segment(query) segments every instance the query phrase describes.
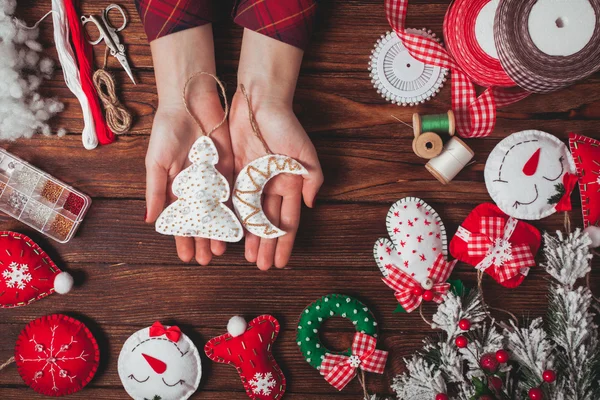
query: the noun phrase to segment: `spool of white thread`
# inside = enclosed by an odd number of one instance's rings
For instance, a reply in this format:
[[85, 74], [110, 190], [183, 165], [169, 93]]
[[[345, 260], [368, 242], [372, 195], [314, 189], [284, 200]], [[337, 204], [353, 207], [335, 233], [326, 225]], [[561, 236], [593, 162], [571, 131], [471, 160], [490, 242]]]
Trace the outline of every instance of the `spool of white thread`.
[[452, 137], [444, 146], [443, 150], [440, 155], [429, 160], [429, 161], [425, 166], [430, 173], [443, 184], [447, 184], [454, 179], [461, 170], [465, 168], [467, 164], [471, 161], [474, 156], [474, 152], [460, 139], [456, 137]]

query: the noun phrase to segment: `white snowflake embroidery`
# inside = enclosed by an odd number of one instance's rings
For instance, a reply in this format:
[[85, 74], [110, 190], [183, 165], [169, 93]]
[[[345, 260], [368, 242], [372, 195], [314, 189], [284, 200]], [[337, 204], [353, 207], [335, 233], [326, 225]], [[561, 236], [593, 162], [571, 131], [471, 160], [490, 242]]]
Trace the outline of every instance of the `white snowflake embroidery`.
[[25, 288], [27, 283], [31, 281], [32, 277], [29, 272], [29, 268], [27, 264], [19, 264], [15, 262], [12, 262], [7, 269], [3, 271], [2, 275], [6, 282], [6, 286], [10, 288], [16, 288], [21, 290]]
[[261, 395], [270, 395], [272, 388], [274, 388], [277, 382], [274, 380], [271, 372], [266, 373], [256, 373], [253, 379], [248, 382], [252, 387], [253, 393]]
[[495, 238], [493, 247], [488, 251], [488, 256], [493, 258], [493, 264], [499, 267], [503, 266], [504, 264], [513, 259], [512, 250], [512, 246], [510, 242], [505, 240], [502, 238]]
[[55, 334], [58, 324], [50, 328], [52, 333], [49, 347], [37, 342], [34, 335], [29, 341], [33, 345], [36, 352], [41, 354], [36, 358], [27, 359], [20, 355], [20, 361], [26, 363], [39, 363], [39, 369], [34, 375], [34, 382], [43, 377], [46, 372], [50, 373], [53, 384], [52, 391], [59, 392], [56, 380], [57, 376], [63, 379], [68, 379], [71, 383], [76, 377], [76, 375], [71, 375], [67, 369], [70, 361], [75, 360], [80, 360], [87, 361], [88, 354], [83, 351], [77, 356], [67, 356], [67, 352], [70, 350], [73, 343], [77, 343], [73, 336], [71, 336], [70, 342], [57, 345], [54, 343]]

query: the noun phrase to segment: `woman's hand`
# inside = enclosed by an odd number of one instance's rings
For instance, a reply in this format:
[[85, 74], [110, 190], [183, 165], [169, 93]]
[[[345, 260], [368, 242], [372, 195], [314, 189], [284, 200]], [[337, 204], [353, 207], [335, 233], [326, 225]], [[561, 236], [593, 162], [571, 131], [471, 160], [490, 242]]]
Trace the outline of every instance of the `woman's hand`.
[[[215, 74], [214, 51], [211, 25], [205, 25], [166, 36], [151, 42], [159, 100], [159, 105], [154, 118], [151, 137], [146, 157], [146, 223], [153, 223], [167, 205], [176, 200], [170, 189], [174, 178], [189, 165], [188, 154], [193, 144], [203, 132], [186, 110], [182, 98], [182, 92], [188, 78], [198, 70]], [[189, 85], [186, 97], [191, 111], [200, 122], [204, 131], [208, 131], [220, 123], [224, 115], [216, 85], [211, 76], [197, 76]], [[225, 252], [226, 247], [224, 242], [200, 238], [176, 237], [175, 241], [179, 258], [186, 263], [195, 258], [199, 264], [206, 265], [211, 261], [213, 255], [219, 256]], [[230, 182], [233, 175], [233, 160], [228, 125], [224, 124], [211, 135], [219, 153], [219, 162], [216, 167]]]
[[[256, 263], [259, 269], [266, 270], [274, 265], [279, 268], [285, 267], [289, 261], [299, 223], [302, 198], [308, 207], [312, 207], [317, 193], [323, 181], [323, 176], [315, 148], [292, 110], [292, 101], [302, 56], [301, 50], [249, 30], [245, 29], [237, 83], [244, 85], [249, 95], [251, 105], [259, 130], [273, 153], [290, 156], [300, 162], [310, 173], [306, 176], [284, 174], [274, 177], [265, 187], [263, 199], [263, 210], [271, 222], [288, 233], [276, 239], [264, 239], [247, 233], [245, 243], [245, 255], [248, 262]], [[250, 123], [246, 98], [238, 87], [232, 102], [229, 124], [235, 161], [235, 176], [250, 162], [266, 154], [261, 142], [254, 134]]]

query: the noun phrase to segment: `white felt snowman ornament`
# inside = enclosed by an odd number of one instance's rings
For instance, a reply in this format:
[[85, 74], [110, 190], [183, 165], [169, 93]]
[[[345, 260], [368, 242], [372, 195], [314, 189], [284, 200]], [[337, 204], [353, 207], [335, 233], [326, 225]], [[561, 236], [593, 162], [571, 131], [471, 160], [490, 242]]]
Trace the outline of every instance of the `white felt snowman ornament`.
[[133, 334], [125, 343], [119, 356], [118, 369], [119, 376], [126, 391], [134, 400], [186, 400], [198, 389], [201, 377], [201, 360], [197, 349], [193, 342], [175, 326], [166, 327], [156, 321], [151, 327], [143, 329]]
[[484, 174], [488, 192], [492, 198], [503, 212], [515, 218], [529, 220], [537, 220], [548, 216], [558, 211], [567, 211], [571, 209], [570, 195], [577, 181], [575, 165], [567, 146], [554, 136], [542, 131], [529, 130], [515, 133], [502, 140], [491, 152], [486, 163]]

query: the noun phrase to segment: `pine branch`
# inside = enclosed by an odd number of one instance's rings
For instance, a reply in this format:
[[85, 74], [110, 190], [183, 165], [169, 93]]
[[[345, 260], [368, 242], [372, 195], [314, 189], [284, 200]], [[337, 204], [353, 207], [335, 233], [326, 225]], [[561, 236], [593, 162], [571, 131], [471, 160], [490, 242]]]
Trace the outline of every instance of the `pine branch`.
[[398, 400], [429, 399], [434, 399], [438, 393], [446, 393], [446, 384], [442, 376], [441, 371], [434, 366], [428, 363], [421, 357], [418, 354], [413, 356], [411, 360], [405, 360], [407, 369], [407, 372], [395, 378], [391, 387], [396, 392]]
[[557, 237], [552, 236], [547, 233], [544, 234], [545, 245], [544, 250], [546, 261], [542, 266], [547, 270], [547, 272], [563, 285], [572, 288], [577, 279], [584, 277], [591, 270], [591, 261], [592, 256], [590, 249], [591, 240], [588, 235], [577, 229], [576, 231], [565, 236], [562, 232], [557, 231]]
[[439, 305], [437, 311], [432, 318], [432, 329], [441, 329], [446, 332], [447, 336], [446, 342], [451, 343], [462, 331], [459, 327], [459, 321], [462, 319], [468, 319], [473, 329], [479, 328], [480, 324], [487, 316], [483, 305], [481, 296], [478, 291], [472, 291], [466, 298], [462, 298], [450, 292], [445, 295], [443, 303]]

